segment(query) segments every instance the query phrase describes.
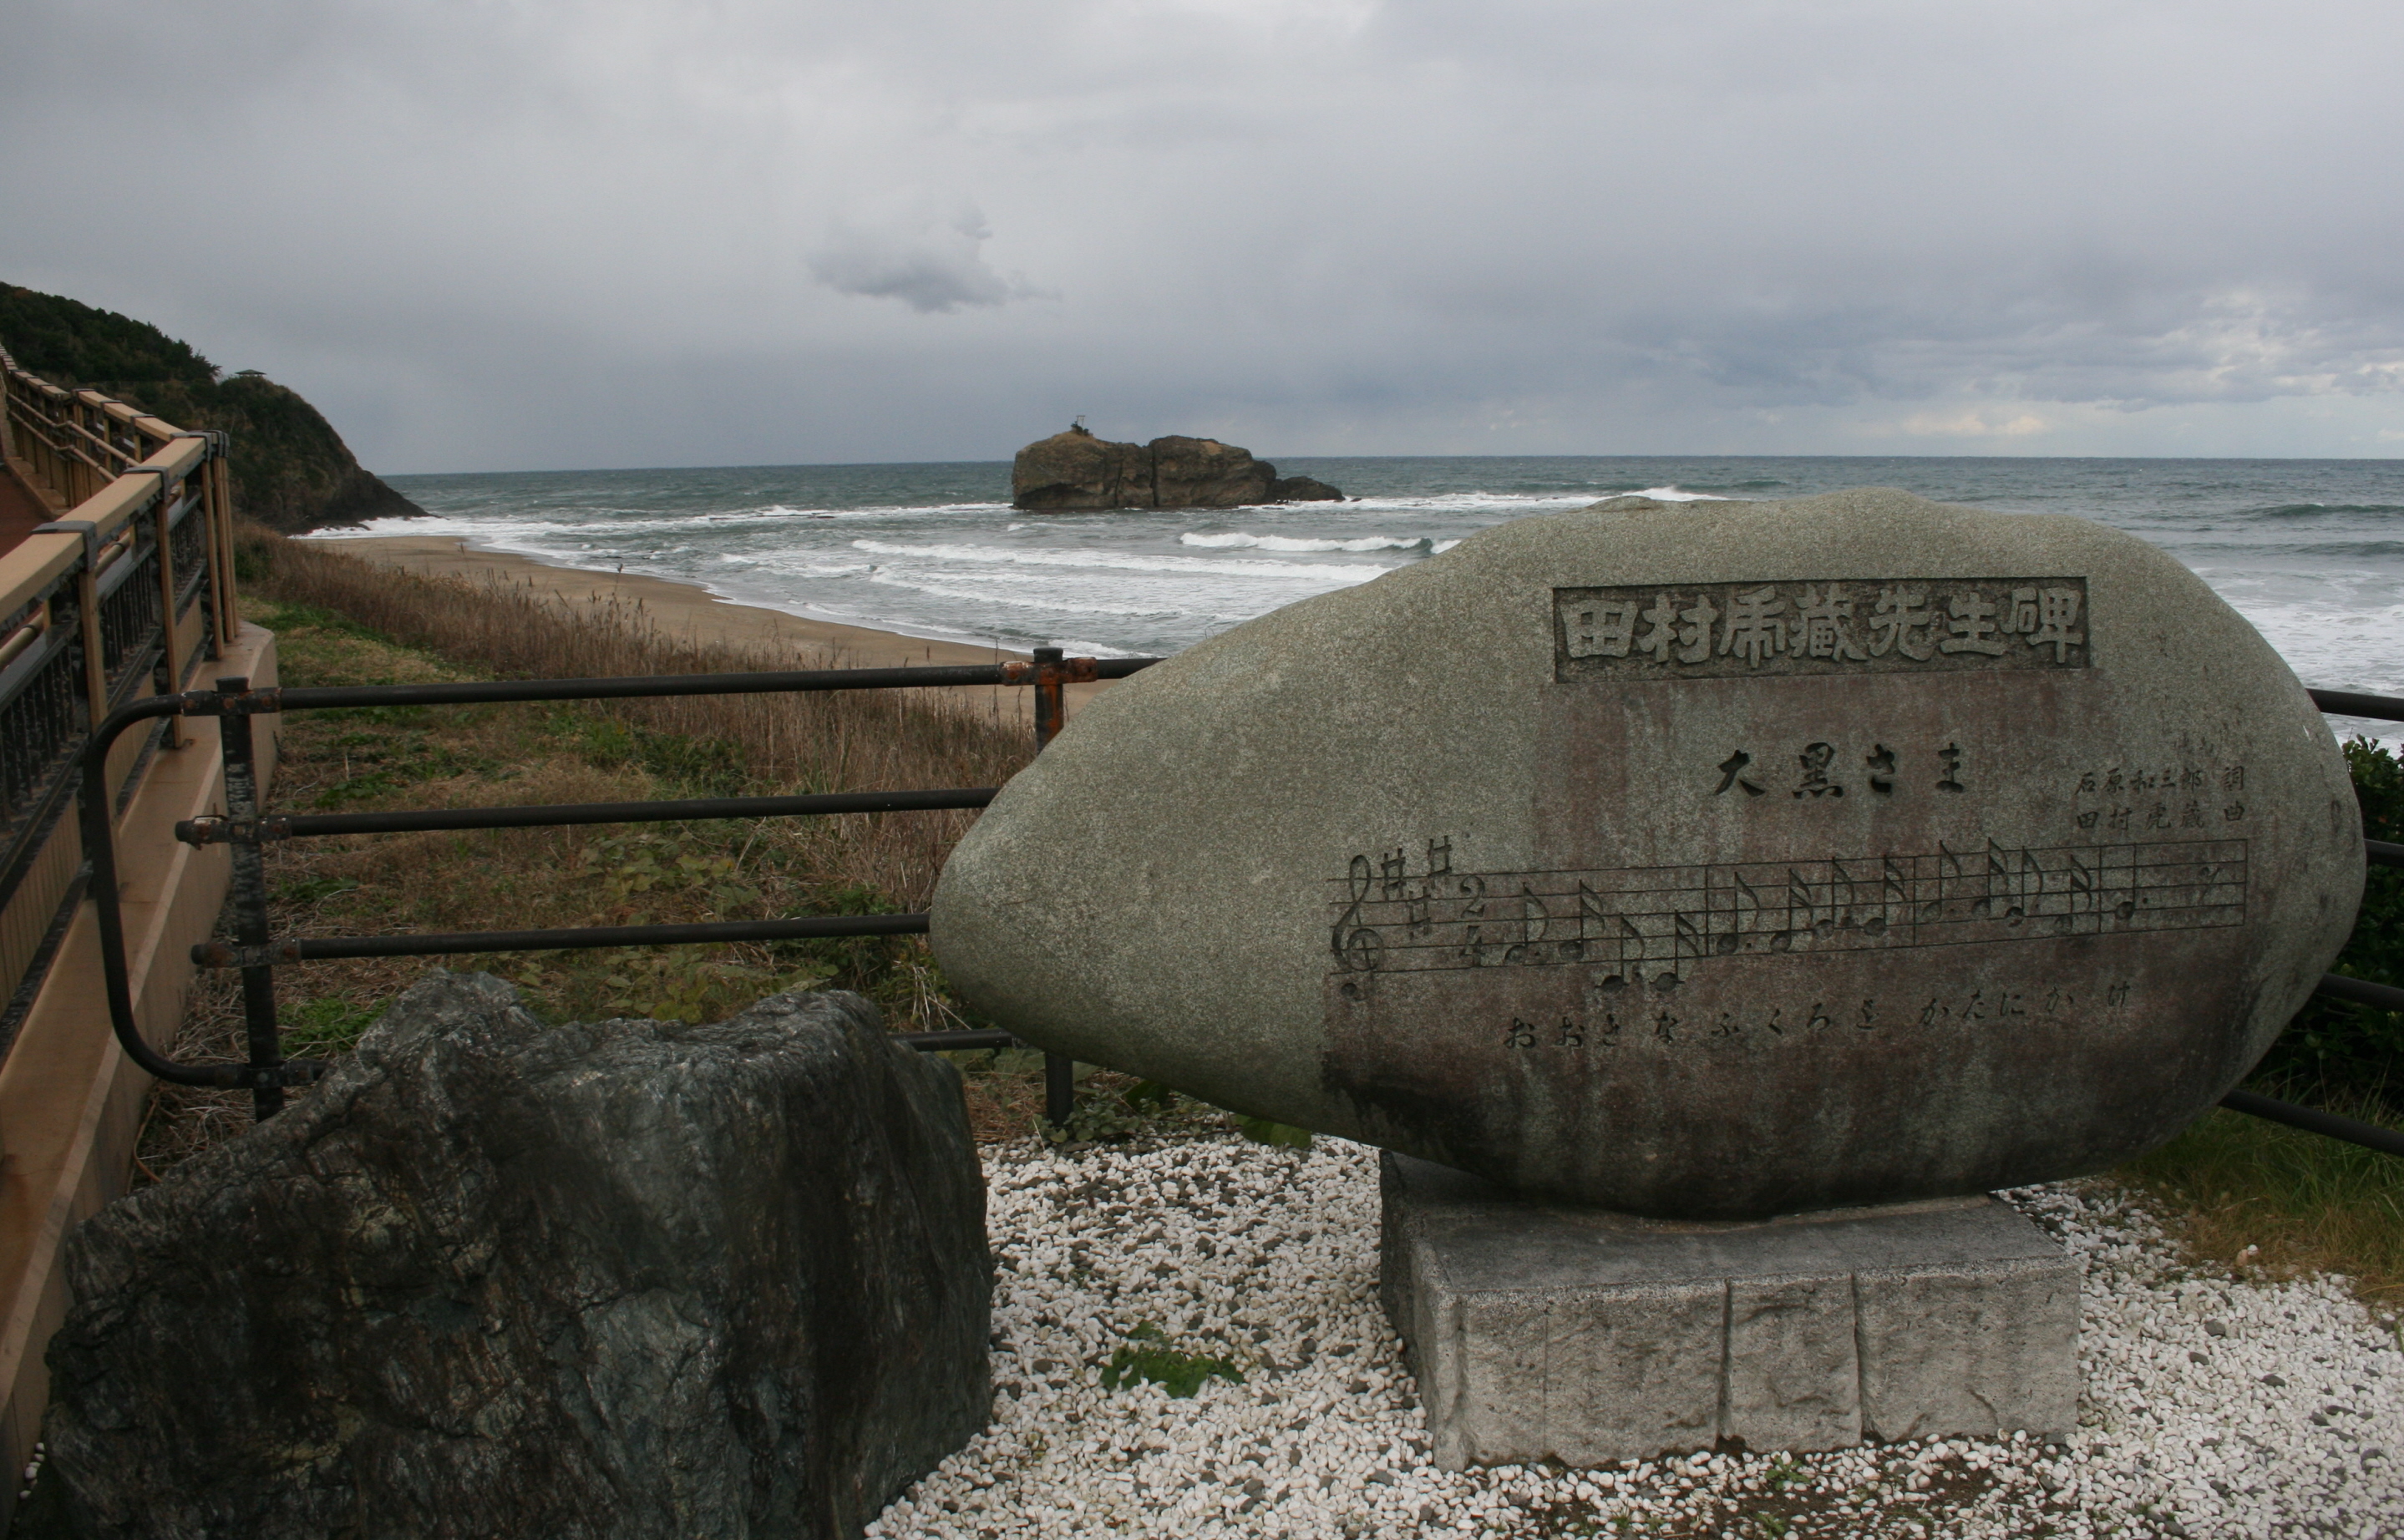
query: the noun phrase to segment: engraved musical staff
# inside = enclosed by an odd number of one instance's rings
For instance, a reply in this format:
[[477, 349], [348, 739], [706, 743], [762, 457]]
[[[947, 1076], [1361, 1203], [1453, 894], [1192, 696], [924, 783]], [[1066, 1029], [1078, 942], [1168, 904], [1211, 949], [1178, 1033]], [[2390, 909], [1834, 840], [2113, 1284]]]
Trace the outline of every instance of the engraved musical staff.
[[1384, 897], [1363, 857], [1332, 884], [1330, 921], [1336, 967], [1345, 971], [1411, 971], [1493, 966], [1591, 964], [1628, 977], [1681, 976], [1716, 957], [1996, 942], [2239, 925], [2247, 916], [2246, 840], [2137, 841], [2102, 846], [2015, 847], [1989, 839], [1982, 850], [1938, 845], [1935, 852], [1615, 869], [1431, 875]]

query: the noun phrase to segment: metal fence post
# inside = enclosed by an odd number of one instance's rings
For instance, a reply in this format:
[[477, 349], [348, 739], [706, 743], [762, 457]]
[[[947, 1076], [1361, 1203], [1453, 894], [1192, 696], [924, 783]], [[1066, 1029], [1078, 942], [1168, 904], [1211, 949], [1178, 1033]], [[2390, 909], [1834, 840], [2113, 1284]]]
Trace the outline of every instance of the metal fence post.
[[[240, 709], [240, 698], [248, 693], [248, 679], [235, 676], [215, 682], [225, 707], [218, 716], [228, 817], [255, 825], [263, 813], [259, 799], [251, 715]], [[237, 942], [246, 948], [263, 948], [271, 939], [262, 844], [254, 839], [229, 841], [231, 868], [231, 896]], [[241, 968], [248, 1065], [273, 1071], [281, 1065], [273, 967], [263, 963]], [[253, 1087], [255, 1119], [263, 1120], [283, 1110], [285, 1095], [281, 1083], [271, 1075]]]
[[[1055, 645], [1031, 649], [1035, 667], [1033, 707], [1036, 751], [1040, 755], [1060, 729], [1064, 721], [1063, 649]], [[1065, 1127], [1074, 1108], [1074, 1060], [1047, 1051], [1044, 1056], [1046, 1120], [1055, 1127]]]

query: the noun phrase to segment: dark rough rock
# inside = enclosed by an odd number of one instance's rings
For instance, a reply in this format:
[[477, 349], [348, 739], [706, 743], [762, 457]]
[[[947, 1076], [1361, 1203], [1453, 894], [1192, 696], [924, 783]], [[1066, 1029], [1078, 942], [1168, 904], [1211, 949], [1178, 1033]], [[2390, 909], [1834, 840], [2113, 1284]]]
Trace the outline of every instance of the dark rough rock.
[[1145, 446], [1102, 440], [1080, 426], [1021, 449], [1013, 462], [1013, 506], [1028, 511], [1070, 511], [1155, 506], [1152, 451]]
[[1274, 465], [1254, 459], [1247, 451], [1211, 439], [1170, 436], [1153, 439], [1148, 447], [1153, 458], [1154, 506], [1162, 507], [1219, 507], [1266, 503], [1277, 474]]
[[1277, 478], [1270, 486], [1270, 500], [1278, 502], [1322, 501], [1342, 501], [1346, 495], [1333, 485], [1307, 477]]
[[1341, 499], [1340, 491], [1307, 478], [1279, 479], [1274, 465], [1255, 459], [1247, 450], [1209, 439], [1169, 435], [1144, 445], [1102, 440], [1080, 425], [1021, 449], [1013, 464], [1013, 506], [1025, 511], [1080, 511], [1128, 508], [1228, 507], [1284, 501]]
[[328, 1081], [277, 1118], [97, 1215], [71, 1238], [67, 1266], [77, 1305], [52, 1344], [52, 1450], [87, 1533], [109, 1536], [590, 1537], [855, 1535], [898, 1491], [968, 1440], [987, 1420], [990, 1283], [980, 1176], [952, 1067], [885, 1041], [873, 1006], [843, 992], [779, 994], [714, 1026], [630, 1020], [544, 1027], [490, 975], [435, 973], [406, 992]]
[[235, 507], [241, 513], [287, 534], [386, 517], [422, 516], [426, 511], [361, 466], [331, 424], [299, 394], [252, 370], [227, 376], [194, 349], [143, 322], [56, 296], [0, 284], [0, 340], [22, 368], [58, 386], [93, 388], [184, 428], [223, 430], [231, 436], [230, 466]]

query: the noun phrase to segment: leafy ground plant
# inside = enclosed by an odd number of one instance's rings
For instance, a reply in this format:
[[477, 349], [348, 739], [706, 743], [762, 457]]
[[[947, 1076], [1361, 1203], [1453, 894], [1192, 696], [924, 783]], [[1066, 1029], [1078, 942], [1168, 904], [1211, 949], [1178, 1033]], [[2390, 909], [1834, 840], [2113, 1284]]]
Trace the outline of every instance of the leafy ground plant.
[[1104, 1389], [1116, 1392], [1144, 1380], [1163, 1386], [1172, 1397], [1190, 1398], [1213, 1376], [1241, 1384], [1245, 1377], [1234, 1364], [1225, 1360], [1177, 1350], [1161, 1327], [1145, 1321], [1133, 1328], [1102, 1370], [1101, 1380]]
[[[1040, 1137], [1054, 1145], [1124, 1145], [1193, 1133], [1205, 1125], [1222, 1126], [1218, 1110], [1158, 1082], [1139, 1079], [1081, 1063], [1078, 1067], [1078, 1099], [1066, 1125], [1052, 1124], [1040, 1113], [1033, 1116], [1031, 1126]], [[1009, 1050], [994, 1057], [1000, 1063], [1016, 1057], [1032, 1074], [1041, 1074], [1044, 1056], [1031, 1050]]]

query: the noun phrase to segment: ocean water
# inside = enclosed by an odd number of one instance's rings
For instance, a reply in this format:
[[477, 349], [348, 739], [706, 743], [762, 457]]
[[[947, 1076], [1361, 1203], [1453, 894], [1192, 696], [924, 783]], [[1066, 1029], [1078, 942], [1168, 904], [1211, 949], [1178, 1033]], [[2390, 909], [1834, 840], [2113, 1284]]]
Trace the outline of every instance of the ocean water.
[[2404, 695], [2404, 461], [1781, 457], [1279, 459], [1279, 470], [1334, 482], [1348, 502], [1231, 509], [1023, 515], [1010, 509], [1005, 462], [392, 477], [428, 517], [378, 521], [356, 534], [445, 535], [566, 566], [635, 572], [698, 584], [731, 600], [923, 637], [1107, 655], [1170, 653], [1267, 610], [1424, 560], [1475, 531], [1515, 518], [1570, 509], [1605, 496], [1785, 498], [1872, 484], [2006, 512], [2078, 514], [2153, 542], [2187, 565], [2261, 631], [2308, 685]]

